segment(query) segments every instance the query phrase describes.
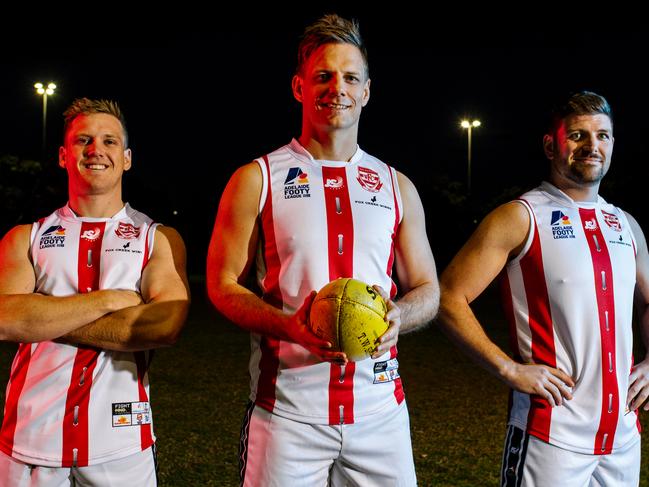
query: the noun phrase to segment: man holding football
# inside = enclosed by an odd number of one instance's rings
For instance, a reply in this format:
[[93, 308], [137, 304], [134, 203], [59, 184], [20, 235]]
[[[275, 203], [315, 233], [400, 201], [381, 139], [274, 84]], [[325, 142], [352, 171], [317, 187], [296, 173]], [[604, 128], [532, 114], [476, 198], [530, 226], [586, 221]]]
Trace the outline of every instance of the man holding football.
[[[298, 66], [292, 84], [294, 97], [302, 104], [302, 134], [285, 146], [238, 169], [228, 183], [221, 200], [208, 255], [207, 270], [208, 293], [215, 306], [232, 322], [251, 332], [251, 402], [243, 425], [241, 448], [241, 485], [355, 485], [359, 486], [416, 485], [406, 404], [399, 374], [396, 345], [400, 334], [430, 323], [437, 311], [439, 292], [434, 261], [427, 237], [423, 209], [414, 184], [403, 175], [357, 147], [359, 116], [371, 93], [366, 52], [356, 24], [336, 15], [326, 15], [307, 28], [299, 45]], [[352, 277], [377, 286], [387, 303], [389, 328], [378, 340], [376, 352], [369, 358], [353, 363], [312, 332], [306, 322], [315, 291], [339, 277]], [[257, 257], [256, 270], [261, 298], [242, 285]], [[391, 277], [394, 264], [401, 287], [401, 298], [395, 302], [397, 288]]]

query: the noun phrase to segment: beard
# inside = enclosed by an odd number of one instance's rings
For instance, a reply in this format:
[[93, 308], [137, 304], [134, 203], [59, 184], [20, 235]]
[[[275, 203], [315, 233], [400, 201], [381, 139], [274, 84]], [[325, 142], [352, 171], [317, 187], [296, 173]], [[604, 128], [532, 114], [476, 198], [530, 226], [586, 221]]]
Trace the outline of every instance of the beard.
[[575, 182], [582, 184], [591, 185], [599, 183], [602, 180], [606, 173], [604, 162], [597, 166], [590, 165], [576, 160], [572, 165], [569, 166], [567, 174], [568, 178]]

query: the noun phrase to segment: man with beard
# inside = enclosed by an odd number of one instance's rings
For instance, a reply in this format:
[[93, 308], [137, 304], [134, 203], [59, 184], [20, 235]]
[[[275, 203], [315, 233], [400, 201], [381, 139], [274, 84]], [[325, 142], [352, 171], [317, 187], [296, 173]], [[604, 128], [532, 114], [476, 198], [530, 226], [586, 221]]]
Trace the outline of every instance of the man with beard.
[[[649, 336], [649, 257], [643, 232], [633, 218], [598, 195], [600, 183], [609, 168], [613, 146], [612, 116], [607, 100], [592, 92], [582, 92], [571, 95], [554, 109], [550, 128], [543, 140], [545, 154], [551, 160], [549, 181], [489, 214], [443, 274], [440, 325], [470, 356], [513, 389], [501, 475], [501, 485], [531, 486], [638, 485], [641, 443], [636, 411], [649, 396], [649, 358], [634, 365], [632, 354], [632, 305], [635, 293], [644, 340]], [[508, 356], [486, 336], [469, 305], [499, 273], [502, 278], [503, 304], [510, 326], [514, 360]]]

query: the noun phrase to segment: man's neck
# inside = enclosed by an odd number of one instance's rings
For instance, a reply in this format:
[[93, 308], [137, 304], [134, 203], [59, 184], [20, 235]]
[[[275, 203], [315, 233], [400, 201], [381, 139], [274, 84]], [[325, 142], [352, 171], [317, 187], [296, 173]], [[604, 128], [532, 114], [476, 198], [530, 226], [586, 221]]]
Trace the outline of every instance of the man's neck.
[[69, 206], [78, 216], [94, 218], [111, 218], [121, 210], [124, 206], [121, 196], [107, 198], [106, 195], [76, 195], [69, 192]]
[[579, 183], [564, 179], [559, 180], [558, 178], [551, 177], [550, 182], [555, 186], [566, 194], [573, 200], [577, 202], [597, 202], [598, 198], [599, 186], [600, 186], [599, 182], [591, 185]]
[[298, 140], [303, 147], [317, 160], [346, 161], [350, 160], [357, 150], [357, 130], [322, 132], [307, 131], [303, 129], [302, 134]]

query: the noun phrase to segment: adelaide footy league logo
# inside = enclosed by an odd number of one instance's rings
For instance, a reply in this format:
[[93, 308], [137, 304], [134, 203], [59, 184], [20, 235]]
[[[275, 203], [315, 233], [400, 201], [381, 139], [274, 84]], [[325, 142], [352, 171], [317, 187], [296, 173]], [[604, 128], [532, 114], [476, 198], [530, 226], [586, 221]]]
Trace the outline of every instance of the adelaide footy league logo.
[[115, 234], [120, 238], [129, 240], [132, 239], [137, 239], [140, 235], [140, 227], [135, 227], [134, 225], [127, 223], [119, 222], [118, 226], [115, 231]]
[[51, 226], [41, 235], [39, 247], [40, 249], [56, 247], [64, 247], [65, 243], [65, 228], [60, 225]]
[[379, 174], [375, 171], [371, 169], [358, 166], [358, 172], [357, 179], [361, 186], [366, 190], [372, 192], [379, 192], [382, 187], [383, 183], [381, 182]]
[[555, 239], [575, 239], [574, 230], [572, 224], [568, 215], [567, 215], [560, 210], [553, 210], [551, 217], [551, 227], [554, 240]]
[[284, 185], [284, 195], [285, 199], [301, 198], [306, 197], [310, 197], [310, 188], [308, 176], [300, 167], [294, 167], [289, 169]]

